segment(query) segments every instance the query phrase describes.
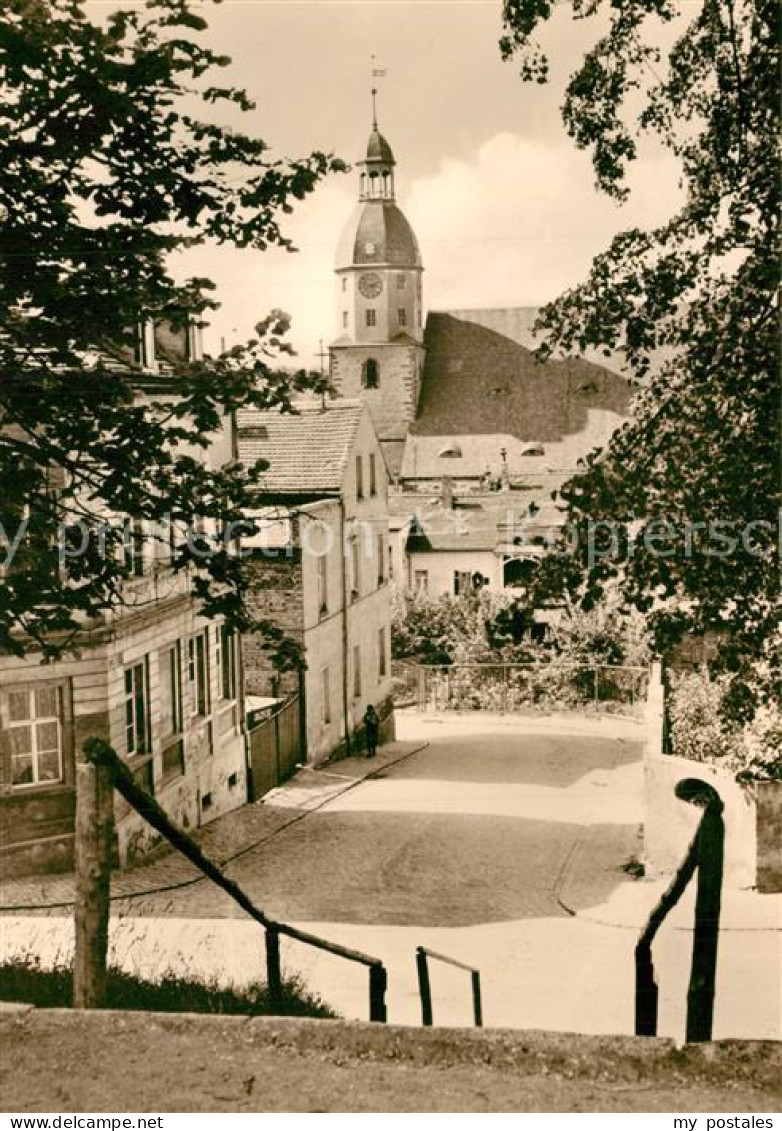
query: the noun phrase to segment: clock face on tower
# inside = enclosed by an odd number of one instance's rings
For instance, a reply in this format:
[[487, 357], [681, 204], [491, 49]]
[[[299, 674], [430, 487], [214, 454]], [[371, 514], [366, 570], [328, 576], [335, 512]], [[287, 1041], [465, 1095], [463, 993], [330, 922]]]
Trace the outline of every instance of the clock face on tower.
[[381, 276], [374, 272], [368, 272], [361, 275], [359, 279], [358, 286], [360, 293], [366, 298], [375, 298], [380, 294], [383, 288], [383, 281]]

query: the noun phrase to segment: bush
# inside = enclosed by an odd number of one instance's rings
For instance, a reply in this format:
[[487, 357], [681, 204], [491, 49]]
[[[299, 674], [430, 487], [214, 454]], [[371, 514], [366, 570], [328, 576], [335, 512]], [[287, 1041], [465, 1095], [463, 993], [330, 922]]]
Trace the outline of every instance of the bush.
[[751, 721], [743, 724], [735, 720], [729, 706], [736, 696], [736, 680], [727, 674], [712, 677], [705, 668], [697, 672], [672, 675], [667, 703], [672, 750], [673, 754], [703, 762], [716, 762], [734, 771], [739, 781], [782, 779], [782, 712], [777, 705], [768, 702], [758, 707]]
[[[254, 1015], [276, 1015], [332, 1018], [337, 1015], [316, 996], [309, 993], [297, 978], [283, 983], [281, 1000], [272, 1004], [266, 984], [256, 983], [240, 988], [219, 986], [216, 981], [200, 982], [170, 972], [153, 981], [111, 967], [108, 971], [106, 993], [102, 1008], [137, 1011]], [[72, 1005], [72, 969], [64, 964], [44, 970], [34, 958], [27, 957], [0, 964], [0, 1000], [26, 1002], [42, 1008], [66, 1008]]]

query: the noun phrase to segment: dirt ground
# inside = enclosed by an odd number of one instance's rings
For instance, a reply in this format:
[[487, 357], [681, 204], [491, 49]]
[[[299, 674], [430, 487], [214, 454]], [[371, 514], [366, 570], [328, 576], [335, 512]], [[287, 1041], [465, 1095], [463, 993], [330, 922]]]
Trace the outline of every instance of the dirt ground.
[[0, 1104], [5, 1112], [136, 1112], [563, 1112], [567, 1111], [760, 1113], [779, 1111], [782, 1046], [770, 1043], [728, 1042], [676, 1051], [671, 1042], [609, 1037], [589, 1037], [536, 1032], [428, 1030], [338, 1022], [93, 1012], [11, 1010], [0, 1014]]

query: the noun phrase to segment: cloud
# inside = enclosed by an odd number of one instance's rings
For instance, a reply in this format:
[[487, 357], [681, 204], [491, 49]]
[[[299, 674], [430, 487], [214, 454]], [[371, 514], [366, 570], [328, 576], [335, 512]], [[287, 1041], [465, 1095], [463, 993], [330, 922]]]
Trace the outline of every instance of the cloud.
[[593, 188], [593, 175], [588, 155], [575, 149], [565, 138], [560, 144], [526, 139], [502, 132], [481, 145], [473, 162], [444, 159], [435, 175], [414, 181], [406, 211], [421, 242], [425, 267], [425, 295], [428, 308], [534, 305], [548, 300], [585, 278], [591, 261], [619, 230], [663, 222], [681, 203], [676, 162], [666, 156], [648, 157], [633, 172], [631, 201], [622, 209]]

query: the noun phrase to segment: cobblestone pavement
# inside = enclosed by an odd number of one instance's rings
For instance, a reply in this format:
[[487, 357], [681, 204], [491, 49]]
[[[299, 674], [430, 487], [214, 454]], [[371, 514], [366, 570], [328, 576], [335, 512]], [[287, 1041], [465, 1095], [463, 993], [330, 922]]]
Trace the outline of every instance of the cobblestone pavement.
[[[353, 788], [367, 776], [420, 748], [422, 742], [394, 742], [381, 747], [375, 763], [363, 758], [350, 758], [319, 769], [305, 768], [290, 782], [256, 802], [224, 815], [192, 834], [205, 853], [217, 862], [224, 863], [273, 837], [289, 824], [300, 821], [303, 813], [313, 811], [344, 790]], [[160, 900], [167, 889], [205, 883], [199, 870], [183, 857], [165, 847], [154, 859], [133, 868], [117, 871], [112, 877], [112, 899], [129, 910], [151, 891], [158, 893]], [[72, 906], [75, 887], [74, 873], [0, 880], [0, 913], [51, 912], [58, 914]]]

